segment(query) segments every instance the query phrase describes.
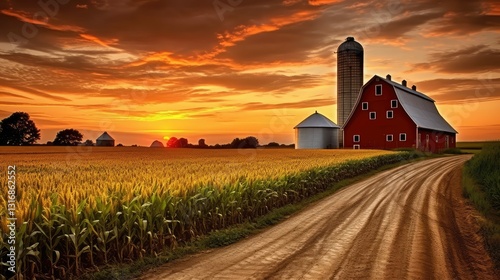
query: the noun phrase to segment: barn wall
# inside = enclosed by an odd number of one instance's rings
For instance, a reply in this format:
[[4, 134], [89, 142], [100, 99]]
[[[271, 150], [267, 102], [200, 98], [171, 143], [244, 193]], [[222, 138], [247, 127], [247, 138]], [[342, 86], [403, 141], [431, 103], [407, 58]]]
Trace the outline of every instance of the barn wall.
[[[407, 147], [416, 147], [416, 126], [408, 115], [404, 110], [399, 102], [397, 108], [391, 108], [391, 100], [397, 99], [393, 86], [381, 79], [377, 81], [378, 78], [373, 78], [365, 87], [361, 95], [361, 99], [354, 110], [355, 110], [349, 122], [344, 128], [344, 147], [347, 149], [352, 149], [354, 145], [360, 145], [360, 149], [391, 149]], [[375, 95], [375, 85], [382, 84], [382, 95], [379, 96]], [[393, 118], [389, 119], [385, 116], [388, 110], [393, 110]], [[400, 141], [399, 137], [400, 133], [406, 133], [406, 141]], [[369, 117], [370, 112], [376, 112], [376, 119], [371, 121]], [[360, 135], [360, 142], [355, 144], [353, 140], [354, 135]], [[362, 102], [368, 102], [368, 110], [362, 110]], [[386, 136], [391, 134], [393, 135], [393, 141], [390, 142], [386, 141]]]
[[296, 149], [319, 149], [334, 148], [338, 148], [338, 133], [339, 129], [333, 128], [296, 128], [295, 131], [295, 144]]
[[454, 133], [442, 132], [426, 129], [419, 129], [419, 137], [420, 141], [418, 146], [420, 150], [432, 152], [438, 152], [450, 148], [456, 148], [456, 136]]

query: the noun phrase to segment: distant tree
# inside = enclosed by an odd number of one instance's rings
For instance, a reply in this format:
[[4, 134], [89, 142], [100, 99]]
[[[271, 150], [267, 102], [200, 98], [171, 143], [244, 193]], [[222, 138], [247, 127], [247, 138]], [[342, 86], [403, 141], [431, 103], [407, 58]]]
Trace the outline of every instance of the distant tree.
[[259, 142], [257, 138], [253, 136], [249, 136], [244, 139], [244, 143], [242, 148], [257, 148], [259, 146]]
[[130, 146], [132, 147], [138, 147], [138, 145], [137, 144], [133, 144], [133, 145]]
[[189, 143], [188, 144], [188, 140], [185, 138], [179, 138], [178, 140], [178, 144], [177, 144], [179, 148], [187, 148]]
[[94, 142], [90, 139], [88, 139], [84, 142], [84, 146], [94, 146]]
[[31, 145], [40, 139], [40, 130], [36, 127], [35, 123], [31, 120], [29, 114], [24, 112], [15, 112], [10, 116], [6, 118], [1, 121], [0, 130], [0, 145], [12, 145], [16, 146], [25, 145]]
[[177, 148], [178, 146], [178, 139], [175, 137], [171, 137], [167, 142], [167, 147], [170, 148]]
[[51, 141], [47, 141], [46, 144], [48, 146], [53, 146], [53, 142]]
[[119, 147], [123, 147], [123, 144], [120, 143], [116, 146]]
[[199, 139], [198, 141], [198, 145], [200, 148], [204, 148], [207, 147], [206, 142], [205, 144], [205, 139]]
[[243, 139], [237, 138], [233, 139], [233, 140], [230, 145], [229, 143], [230, 148], [257, 148], [259, 144], [258, 140], [256, 137], [250, 136]]
[[281, 145], [279, 143], [275, 142], [271, 142], [269, 143], [265, 146], [272, 147], [278, 147]]
[[78, 130], [72, 129], [64, 129], [66, 130], [59, 131], [56, 136], [53, 142], [55, 144], [53, 145], [62, 146], [75, 146], [81, 143], [83, 136]]
[[232, 149], [233, 148], [240, 148], [240, 146], [242, 142], [242, 140], [238, 138], [237, 138], [233, 139], [233, 140], [230, 145]]

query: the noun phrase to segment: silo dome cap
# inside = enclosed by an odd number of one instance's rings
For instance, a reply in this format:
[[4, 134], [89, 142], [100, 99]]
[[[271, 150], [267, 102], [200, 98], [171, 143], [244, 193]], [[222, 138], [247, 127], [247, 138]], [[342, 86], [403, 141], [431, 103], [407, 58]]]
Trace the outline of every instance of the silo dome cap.
[[339, 126], [329, 119], [316, 111], [316, 112], [311, 115], [305, 119], [296, 126], [293, 128], [340, 128]]
[[348, 50], [364, 51], [363, 47], [362, 46], [359, 42], [355, 41], [354, 37], [347, 37], [345, 42], [342, 43], [338, 48], [337, 52]]

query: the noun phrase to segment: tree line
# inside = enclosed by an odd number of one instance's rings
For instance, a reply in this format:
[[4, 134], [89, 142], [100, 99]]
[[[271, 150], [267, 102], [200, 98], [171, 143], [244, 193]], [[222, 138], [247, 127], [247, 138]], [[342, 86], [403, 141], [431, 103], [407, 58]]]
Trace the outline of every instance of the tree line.
[[[0, 145], [21, 146], [35, 144], [37, 140], [40, 140], [40, 130], [30, 118], [29, 114], [24, 112], [16, 112], [4, 119], [0, 123]], [[198, 139], [198, 145], [189, 143], [188, 139], [173, 137], [169, 138], [166, 144], [170, 148], [214, 148], [218, 149], [229, 148], [237, 149], [256, 148], [261, 146], [268, 147], [293, 147], [293, 145], [286, 145], [273, 142], [266, 145], [259, 145], [259, 140], [253, 136], [249, 136], [245, 138], [235, 138], [231, 143], [223, 144], [218, 144], [210, 146], [205, 143], [205, 139]], [[93, 141], [89, 139], [82, 143], [83, 136], [77, 129], [63, 129], [57, 133], [54, 140], [47, 142], [47, 145], [66, 146], [74, 146], [78, 145], [93, 146]], [[116, 146], [124, 146], [120, 144]]]

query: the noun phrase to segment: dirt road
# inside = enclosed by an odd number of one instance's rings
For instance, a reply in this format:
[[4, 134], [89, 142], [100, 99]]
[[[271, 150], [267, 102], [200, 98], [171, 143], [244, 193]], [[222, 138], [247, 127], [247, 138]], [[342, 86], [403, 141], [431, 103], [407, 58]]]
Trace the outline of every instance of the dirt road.
[[153, 270], [144, 275], [141, 279], [493, 279], [491, 260], [487, 257], [477, 233], [477, 228], [471, 216], [472, 211], [465, 206], [461, 198], [460, 179], [460, 168], [470, 156], [454, 156], [423, 161], [402, 166], [348, 187], [294, 215], [282, 223], [252, 237], [227, 247], [196, 255]]

